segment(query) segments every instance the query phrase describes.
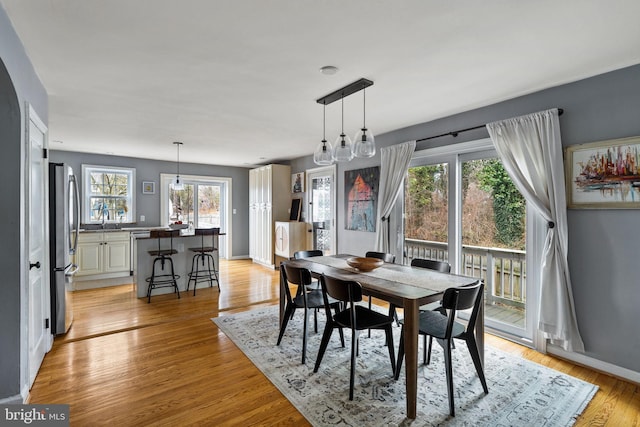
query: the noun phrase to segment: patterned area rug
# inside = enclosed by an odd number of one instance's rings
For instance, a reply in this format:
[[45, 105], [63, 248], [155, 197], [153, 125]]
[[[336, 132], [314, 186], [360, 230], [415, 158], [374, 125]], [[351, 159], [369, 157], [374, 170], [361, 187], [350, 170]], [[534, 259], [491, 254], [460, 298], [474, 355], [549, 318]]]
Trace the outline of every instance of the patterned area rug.
[[[307, 419], [313, 426], [555, 426], [571, 426], [597, 391], [597, 386], [487, 346], [485, 350], [485, 373], [490, 394], [484, 394], [464, 342], [456, 340], [456, 347], [453, 351], [456, 417], [449, 416], [443, 354], [440, 346], [434, 344], [431, 365], [419, 365], [417, 418], [413, 420], [406, 419], [404, 368], [400, 380], [394, 381], [382, 331], [373, 331], [369, 339], [366, 333], [361, 333], [353, 402], [348, 400], [349, 385], [350, 333], [345, 331], [345, 348], [341, 348], [337, 330], [332, 337], [318, 373], [312, 373], [324, 325], [324, 316], [319, 316], [318, 334], [314, 333], [312, 326], [308, 342], [306, 366], [301, 364], [302, 331], [302, 311], [298, 310], [289, 324], [280, 346], [276, 346], [278, 332], [278, 307], [271, 307], [212, 319]], [[401, 328], [394, 328], [396, 352]]]

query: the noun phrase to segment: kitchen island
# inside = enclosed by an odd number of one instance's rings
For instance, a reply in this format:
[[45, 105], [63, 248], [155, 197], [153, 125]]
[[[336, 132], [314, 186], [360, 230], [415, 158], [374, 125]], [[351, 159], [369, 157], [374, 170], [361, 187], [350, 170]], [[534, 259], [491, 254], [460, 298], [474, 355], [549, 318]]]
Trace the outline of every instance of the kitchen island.
[[[133, 281], [136, 286], [136, 293], [139, 298], [147, 296], [148, 283], [146, 279], [151, 276], [154, 256], [149, 255], [148, 250], [158, 250], [158, 239], [148, 237], [150, 233], [132, 233], [133, 268]], [[175, 273], [181, 277], [177, 280], [178, 287], [181, 292], [186, 290], [193, 257], [196, 254], [188, 249], [202, 246], [202, 236], [194, 236], [194, 230], [180, 230], [180, 235], [173, 238], [173, 247], [179, 253], [172, 255]], [[204, 236], [204, 245], [209, 247], [213, 236], [213, 247], [219, 248], [219, 236], [224, 236], [225, 232], [210, 236]], [[168, 287], [154, 289], [152, 293], [152, 296], [174, 292], [173, 288]], [[219, 251], [215, 251], [211, 254], [214, 258], [215, 268], [219, 270]], [[161, 247], [167, 250], [170, 246], [170, 238], [162, 238]], [[210, 286], [208, 282], [199, 282], [197, 286], [201, 288]]]

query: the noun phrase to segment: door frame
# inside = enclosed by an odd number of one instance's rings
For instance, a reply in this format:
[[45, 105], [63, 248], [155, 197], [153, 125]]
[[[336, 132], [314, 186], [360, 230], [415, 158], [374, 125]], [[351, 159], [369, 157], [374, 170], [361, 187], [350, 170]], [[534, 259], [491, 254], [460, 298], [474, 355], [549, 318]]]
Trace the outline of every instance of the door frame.
[[[336, 164], [319, 167], [306, 170], [306, 188], [307, 190], [305, 194], [305, 221], [312, 225], [311, 211], [310, 206], [311, 202], [310, 198], [312, 190], [312, 175], [316, 176], [323, 173], [331, 176], [332, 184], [331, 200], [332, 205], [331, 209], [332, 215], [331, 224], [332, 222], [331, 237], [332, 245], [331, 254], [337, 254], [337, 248], [338, 246], [336, 224], [337, 212], [337, 184], [336, 175], [337, 177]], [[313, 236], [309, 239], [313, 242]]]

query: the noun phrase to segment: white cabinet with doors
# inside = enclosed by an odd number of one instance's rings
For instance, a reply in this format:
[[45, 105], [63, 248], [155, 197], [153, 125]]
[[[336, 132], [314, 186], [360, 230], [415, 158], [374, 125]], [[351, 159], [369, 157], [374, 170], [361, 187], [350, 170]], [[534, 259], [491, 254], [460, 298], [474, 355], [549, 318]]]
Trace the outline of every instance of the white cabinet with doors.
[[275, 221], [275, 254], [280, 257], [289, 258], [293, 257], [295, 251], [307, 250], [307, 235], [309, 234], [307, 231], [308, 226], [305, 222], [283, 221]]
[[290, 188], [291, 182], [291, 166], [271, 164], [266, 166], [250, 170], [249, 179], [249, 212], [250, 256], [254, 262], [273, 267], [274, 263], [274, 221], [284, 221], [288, 219], [291, 200]]
[[130, 274], [130, 232], [97, 232], [81, 233], [79, 236], [75, 261], [79, 269], [76, 275], [78, 277], [93, 276], [99, 276], [103, 278], [125, 276]]

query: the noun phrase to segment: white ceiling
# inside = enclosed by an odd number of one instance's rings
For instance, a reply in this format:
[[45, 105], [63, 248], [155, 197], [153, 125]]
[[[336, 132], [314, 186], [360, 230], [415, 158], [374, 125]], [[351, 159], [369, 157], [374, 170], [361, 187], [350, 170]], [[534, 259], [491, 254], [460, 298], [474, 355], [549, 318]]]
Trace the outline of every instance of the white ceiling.
[[[175, 161], [175, 140], [184, 141], [179, 157], [185, 162], [245, 166], [310, 155], [322, 137], [322, 106], [314, 100], [362, 77], [375, 81], [366, 92], [368, 126], [376, 135], [620, 68], [640, 63], [640, 1], [634, 0], [484, 0], [401, 0], [23, 0], [1, 0], [50, 97], [50, 148]], [[362, 123], [362, 91], [345, 99], [345, 132], [353, 136]], [[327, 139], [332, 142], [340, 130], [340, 102], [327, 105]], [[341, 70], [332, 77], [319, 73], [320, 66], [335, 65]]]

